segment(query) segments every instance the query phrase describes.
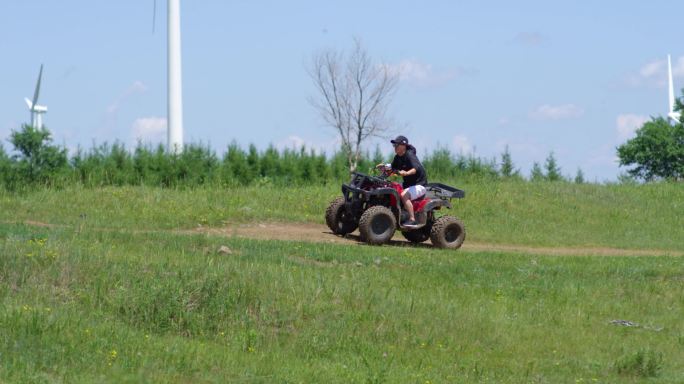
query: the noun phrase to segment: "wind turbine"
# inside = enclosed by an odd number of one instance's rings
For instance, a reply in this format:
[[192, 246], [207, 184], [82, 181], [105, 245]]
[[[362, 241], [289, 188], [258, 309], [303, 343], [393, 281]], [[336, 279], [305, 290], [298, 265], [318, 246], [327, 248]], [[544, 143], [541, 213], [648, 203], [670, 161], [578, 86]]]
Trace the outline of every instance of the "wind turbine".
[[168, 149], [175, 152], [181, 152], [183, 148], [183, 118], [182, 95], [181, 47], [180, 16], [180, 0], [168, 0], [167, 44], [168, 64], [168, 109], [167, 113], [168, 133]]
[[[180, 0], [168, 0], [167, 3], [167, 111], [167, 148], [170, 152], [177, 153], [181, 152], [183, 148], [183, 121], [182, 88], [181, 51], [180, 12]], [[156, 19], [156, 0], [154, 2], [153, 25], [153, 33]]]
[[669, 106], [668, 117], [675, 123], [679, 123], [681, 116], [681, 112], [674, 112], [675, 103], [675, 99], [673, 81], [672, 71], [671, 64], [671, 58], [668, 53], [668, 69], [669, 91]]
[[41, 65], [38, 78], [36, 86], [34, 93], [33, 100], [26, 98], [25, 97], [25, 101], [28, 107], [31, 114], [31, 126], [37, 129], [42, 129], [43, 126], [42, 121], [42, 115], [47, 112], [47, 106], [37, 105], [40, 89], [41, 81], [42, 77], [43, 65]]

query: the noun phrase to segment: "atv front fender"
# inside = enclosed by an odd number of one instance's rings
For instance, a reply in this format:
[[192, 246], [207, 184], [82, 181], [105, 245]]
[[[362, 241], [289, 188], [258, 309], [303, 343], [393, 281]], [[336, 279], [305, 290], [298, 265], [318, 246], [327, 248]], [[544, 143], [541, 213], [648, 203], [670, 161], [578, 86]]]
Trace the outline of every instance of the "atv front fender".
[[350, 185], [342, 184], [342, 191], [343, 195], [349, 207], [354, 200], [352, 195], [356, 195], [361, 201], [369, 201], [371, 196], [382, 195], [387, 195], [391, 196], [392, 203], [397, 209], [401, 209], [399, 205], [401, 201], [400, 196], [395, 187], [380, 188], [373, 190], [369, 191], [354, 187]]

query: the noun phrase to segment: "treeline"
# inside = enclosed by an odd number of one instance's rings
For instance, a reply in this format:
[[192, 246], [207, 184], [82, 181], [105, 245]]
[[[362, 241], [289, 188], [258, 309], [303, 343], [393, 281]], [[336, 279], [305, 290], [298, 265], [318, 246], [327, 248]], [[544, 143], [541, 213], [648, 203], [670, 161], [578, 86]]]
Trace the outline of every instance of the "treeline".
[[[13, 147], [13, 152], [9, 154], [0, 144], [0, 186], [10, 190], [33, 186], [61, 186], [77, 184], [89, 187], [113, 185], [141, 185], [171, 187], [189, 187], [203, 185], [243, 185], [256, 184], [297, 185], [335, 183], [349, 179], [347, 160], [342, 151], [329, 156], [304, 148], [279, 150], [272, 146], [261, 152], [252, 144], [245, 150], [235, 143], [230, 144], [221, 157], [206, 145], [190, 144], [179, 154], [168, 153], [162, 145], [156, 147], [140, 144], [130, 150], [120, 143], [100, 145], [88, 150], [79, 149], [70, 156], [66, 149], [53, 144], [48, 130], [25, 126], [19, 131], [12, 132], [9, 141]], [[507, 149], [499, 159], [484, 159], [473, 156], [454, 155], [447, 148], [439, 148], [430, 153], [420, 155], [431, 180], [460, 178], [511, 179], [526, 180], [514, 166], [510, 153]], [[530, 180], [569, 181], [562, 176], [554, 157], [550, 154], [543, 169], [536, 162]], [[375, 164], [391, 161], [391, 156], [377, 148], [373, 154], [367, 153], [359, 164], [358, 171], [369, 172]], [[580, 170], [575, 182], [585, 182]]]

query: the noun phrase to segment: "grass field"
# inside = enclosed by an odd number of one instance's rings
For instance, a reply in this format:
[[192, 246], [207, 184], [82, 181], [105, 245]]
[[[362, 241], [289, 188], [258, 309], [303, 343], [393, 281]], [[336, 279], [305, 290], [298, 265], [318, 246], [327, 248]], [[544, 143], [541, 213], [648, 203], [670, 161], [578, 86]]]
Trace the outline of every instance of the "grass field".
[[[684, 257], [562, 257], [489, 252], [443, 251], [420, 247], [372, 247], [360, 245], [269, 241], [182, 233], [168, 229], [222, 225], [222, 221], [288, 220], [321, 222], [321, 211], [336, 188], [284, 189], [250, 187], [242, 190], [168, 190], [137, 188], [115, 188], [34, 192], [26, 195], [0, 194], [0, 382], [37, 383], [65, 382], [121, 382], [448, 383], [561, 383], [684, 382]], [[472, 186], [467, 199], [456, 204], [469, 229], [469, 239], [502, 243], [554, 246], [598, 245], [635, 249], [684, 249], [682, 219], [684, 192], [678, 185], [628, 186], [588, 186], [504, 183]], [[26, 220], [57, 224], [53, 227], [22, 224]], [[613, 325], [612, 320], [627, 320], [639, 326]], [[221, 245], [230, 247], [232, 254], [218, 254]]]
[[[684, 250], [684, 187], [680, 184], [630, 185], [580, 185], [564, 183], [532, 183], [498, 182], [461, 185], [456, 180], [450, 184], [461, 186], [467, 191], [466, 199], [454, 201], [454, 213], [465, 221], [469, 241], [540, 246], [599, 246], [632, 249]], [[208, 188], [176, 190], [135, 187], [88, 189], [42, 190], [25, 194], [10, 194], [0, 191], [0, 221], [35, 221], [76, 226], [140, 229], [162, 229], [193, 228], [198, 225], [221, 226], [227, 223], [252, 223], [259, 220], [312, 222], [323, 223], [323, 212], [329, 201], [341, 193], [338, 185], [279, 188], [270, 186], [229, 189]]]

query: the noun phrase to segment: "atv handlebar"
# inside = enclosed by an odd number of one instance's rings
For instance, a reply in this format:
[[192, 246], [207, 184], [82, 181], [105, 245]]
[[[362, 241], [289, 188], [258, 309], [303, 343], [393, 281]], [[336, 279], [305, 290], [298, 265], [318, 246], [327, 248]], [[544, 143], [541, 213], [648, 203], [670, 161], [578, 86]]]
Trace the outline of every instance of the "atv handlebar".
[[372, 183], [379, 185], [389, 185], [390, 181], [386, 179], [391, 175], [384, 173], [377, 175], [367, 174], [356, 172], [352, 172], [352, 180], [350, 184], [359, 187], [364, 184], [363, 180], [366, 180]]
[[378, 177], [384, 180], [398, 173], [393, 169], [391, 164], [387, 163], [388, 164], [379, 164], [374, 168], [381, 171], [381, 175], [377, 176]]

